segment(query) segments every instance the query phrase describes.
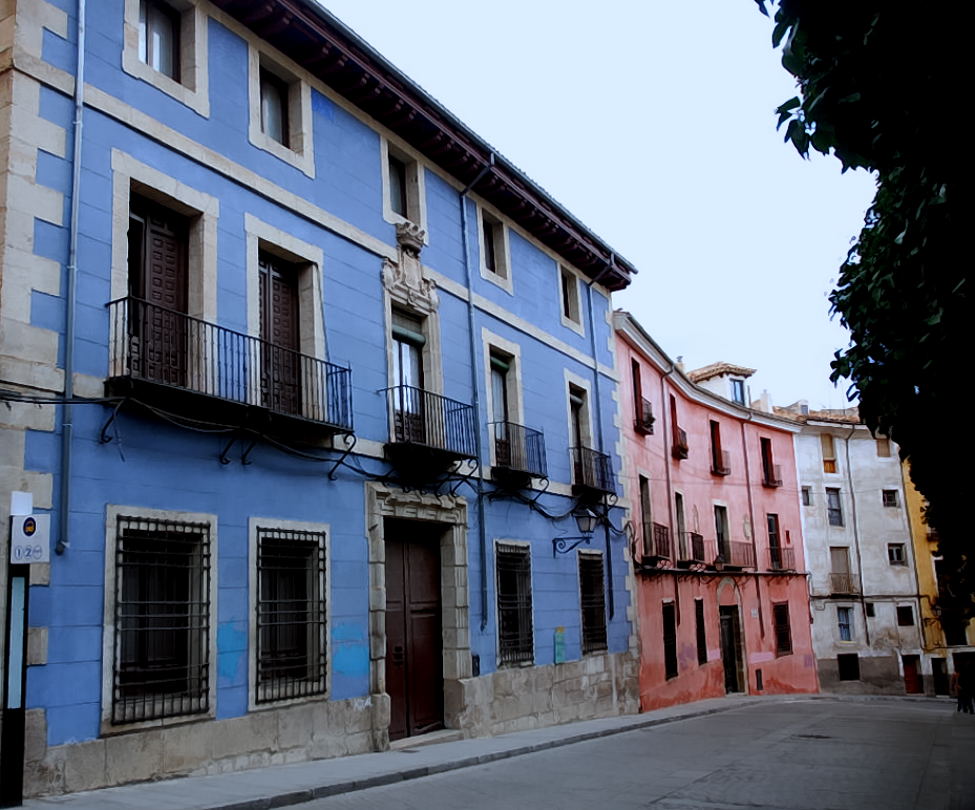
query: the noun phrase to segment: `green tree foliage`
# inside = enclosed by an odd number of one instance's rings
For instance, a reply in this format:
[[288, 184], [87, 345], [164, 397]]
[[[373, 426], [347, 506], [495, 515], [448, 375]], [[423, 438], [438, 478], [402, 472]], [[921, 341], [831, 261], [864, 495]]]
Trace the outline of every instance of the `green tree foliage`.
[[870, 428], [893, 437], [910, 463], [913, 481], [928, 503], [926, 519], [940, 533], [940, 550], [954, 574], [951, 597], [942, 598], [942, 610], [973, 615], [971, 594], [975, 591], [975, 535], [961, 485], [972, 472], [965, 443], [971, 398], [964, 386], [971, 365], [971, 259], [962, 243], [963, 158], [961, 144], [968, 127], [961, 124], [963, 32], [969, 30], [961, 7], [944, 4], [929, 6], [895, 0], [756, 0], [763, 14], [774, 13], [773, 47], [782, 47], [782, 65], [796, 77], [800, 94], [778, 108], [779, 126], [800, 154], [807, 157], [811, 150], [834, 155], [845, 169], [864, 168], [876, 174], [877, 192], [862, 229], [841, 268], [837, 286], [830, 296], [831, 305], [851, 334], [851, 346], [835, 354], [832, 380], [849, 379], [849, 393], [859, 395], [861, 415]]

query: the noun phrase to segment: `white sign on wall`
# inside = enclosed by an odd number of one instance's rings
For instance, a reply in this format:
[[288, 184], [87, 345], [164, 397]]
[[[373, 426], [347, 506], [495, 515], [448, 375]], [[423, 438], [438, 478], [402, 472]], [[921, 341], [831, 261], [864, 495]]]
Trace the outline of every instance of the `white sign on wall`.
[[31, 515], [16, 515], [11, 518], [11, 537], [10, 564], [23, 564], [42, 563], [50, 561], [50, 514], [33, 514]]

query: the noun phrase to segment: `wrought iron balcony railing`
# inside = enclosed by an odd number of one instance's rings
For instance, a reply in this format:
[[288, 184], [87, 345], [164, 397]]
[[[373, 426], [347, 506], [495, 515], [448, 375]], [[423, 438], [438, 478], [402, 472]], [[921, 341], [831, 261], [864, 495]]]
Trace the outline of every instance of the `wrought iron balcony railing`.
[[587, 447], [574, 447], [570, 448], [573, 464], [573, 484], [584, 489], [607, 493], [615, 493], [615, 479], [610, 456]]
[[462, 458], [476, 458], [475, 427], [474, 410], [472, 406], [413, 386], [399, 385], [386, 389], [391, 429], [391, 441], [396, 444], [420, 445]]
[[128, 297], [109, 302], [110, 332], [109, 388], [119, 388], [122, 383], [151, 384], [157, 391], [161, 385], [170, 390], [205, 395], [227, 403], [261, 408], [276, 414], [307, 420], [342, 431], [352, 431], [351, 370], [274, 344], [134, 297]]
[[716, 451], [712, 450], [711, 465], [711, 472], [715, 475], [726, 476], [731, 473], [730, 458], [730, 452], [724, 450]]
[[686, 431], [676, 425], [673, 431], [671, 452], [674, 459], [687, 459], [689, 450]]
[[685, 562], [701, 563], [705, 562], [705, 544], [703, 535], [695, 532], [685, 532], [678, 533], [678, 543], [677, 560]]
[[859, 593], [859, 584], [855, 576], [850, 573], [830, 573], [830, 593], [840, 595], [854, 595]]
[[489, 424], [493, 436], [495, 452], [495, 466], [515, 472], [541, 478], [547, 477], [547, 466], [543, 432], [510, 422], [494, 422]]
[[634, 430], [642, 435], [652, 435], [654, 431], [654, 426], [655, 418], [653, 414], [651, 402], [642, 397], [636, 405], [636, 410], [634, 422]]
[[778, 546], [770, 546], [768, 549], [768, 557], [769, 561], [768, 568], [773, 571], [791, 571], [796, 570], [795, 565], [795, 550], [792, 548], [785, 548]]
[[767, 487], [781, 487], [783, 482], [781, 472], [781, 465], [775, 464], [765, 464], [763, 467], [763, 485]]
[[735, 541], [724, 541], [717, 544], [718, 557], [722, 560], [725, 566], [740, 568], [756, 568], [755, 550], [751, 542]]
[[647, 521], [642, 524], [643, 530], [644, 556], [673, 560], [673, 553], [669, 526]]

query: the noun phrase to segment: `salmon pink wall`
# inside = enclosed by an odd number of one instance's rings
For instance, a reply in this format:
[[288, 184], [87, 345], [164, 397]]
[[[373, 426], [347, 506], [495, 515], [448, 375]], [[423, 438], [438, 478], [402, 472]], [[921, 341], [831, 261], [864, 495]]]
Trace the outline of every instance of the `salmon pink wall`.
[[[634, 558], [641, 657], [641, 707], [646, 709], [726, 694], [720, 634], [720, 606], [735, 606], [739, 618], [742, 688], [749, 693], [761, 693], [818, 692], [802, 543], [799, 498], [791, 422], [729, 402], [691, 383], [626, 313], [615, 313], [617, 362], [621, 373], [620, 398], [624, 490], [635, 530]], [[676, 616], [677, 677], [667, 678], [665, 669], [663, 604], [672, 602]], [[655, 548], [643, 544], [645, 522], [649, 538], [654, 523], [670, 528], [673, 553], [670, 559], [643, 557]], [[788, 604], [792, 653], [777, 652], [773, 604]], [[691, 547], [687, 535], [678, 539], [675, 494], [682, 495], [685, 530], [703, 536], [704, 555], [678, 552]], [[715, 506], [724, 506], [728, 514], [729, 559], [718, 559]], [[651, 436], [635, 430], [638, 397], [650, 401], [655, 419]], [[695, 599], [703, 601], [706, 662], [699, 664]], [[769, 554], [768, 514], [778, 515], [780, 553]], [[687, 458], [677, 459], [671, 449], [677, 441], [675, 426], [686, 432]], [[772, 468], [768, 477], [763, 473], [762, 438], [770, 441]], [[712, 465], [712, 421], [717, 423], [722, 453]], [[649, 482], [649, 516], [641, 507], [640, 476]], [[633, 361], [639, 365], [639, 386], [634, 386]], [[728, 474], [716, 474], [712, 466], [725, 467]], [[672, 417], [671, 396], [675, 400], [676, 426]], [[693, 563], [676, 561], [702, 555]]]

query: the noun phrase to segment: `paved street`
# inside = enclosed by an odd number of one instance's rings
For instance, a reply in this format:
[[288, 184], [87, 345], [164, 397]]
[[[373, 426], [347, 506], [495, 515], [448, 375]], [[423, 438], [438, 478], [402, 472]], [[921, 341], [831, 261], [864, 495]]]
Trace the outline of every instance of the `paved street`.
[[888, 700], [800, 700], [757, 705], [619, 734], [492, 763], [300, 804], [301, 810], [329, 810], [361, 808], [506, 808], [609, 809], [650, 808], [657, 810], [740, 810], [744, 808], [776, 808], [780, 810], [975, 809], [975, 717], [957, 714], [947, 702]]

